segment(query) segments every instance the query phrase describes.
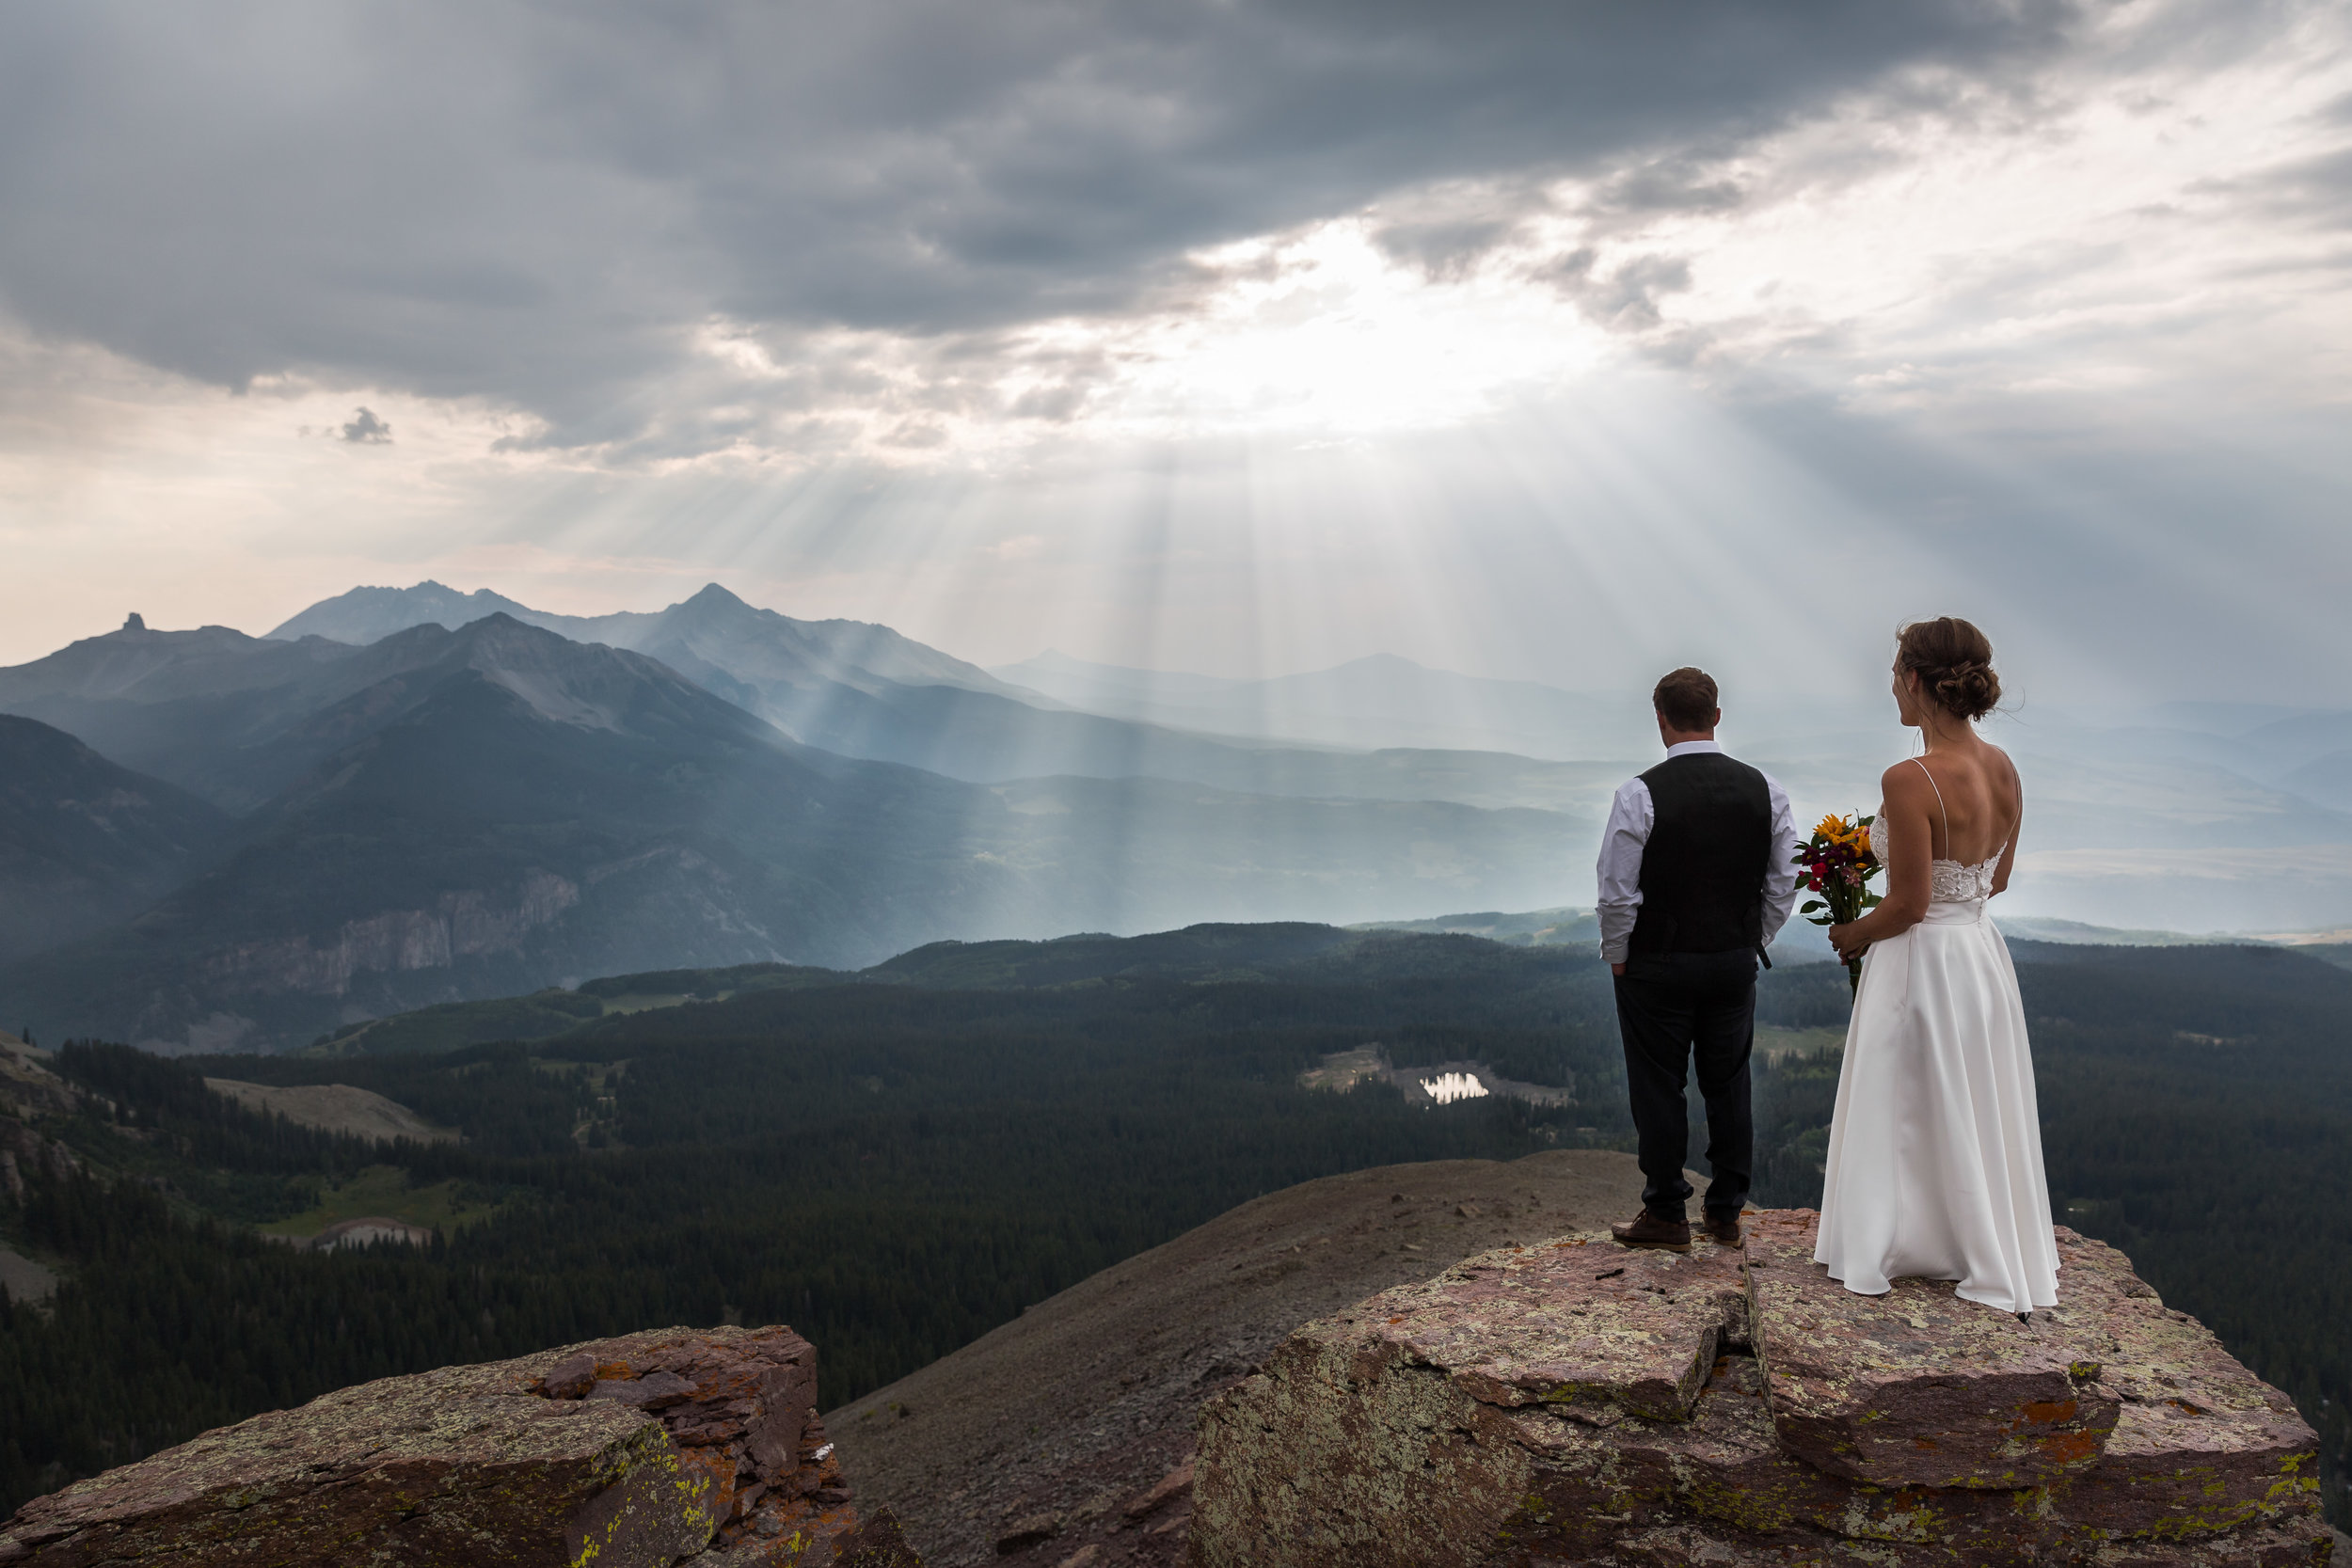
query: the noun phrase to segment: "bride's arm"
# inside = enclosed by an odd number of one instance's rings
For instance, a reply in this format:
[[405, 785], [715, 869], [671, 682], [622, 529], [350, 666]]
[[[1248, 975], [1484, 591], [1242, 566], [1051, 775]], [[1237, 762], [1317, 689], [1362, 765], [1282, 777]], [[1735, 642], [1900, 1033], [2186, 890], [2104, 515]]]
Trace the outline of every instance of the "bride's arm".
[[2005, 753], [2000, 753], [2009, 767], [2011, 786], [2015, 793], [2016, 819], [2010, 832], [1994, 876], [1991, 895], [1997, 895], [2005, 891], [2010, 882], [2022, 835], [2023, 803], [2022, 783]]
[[1891, 821], [1891, 860], [1886, 867], [1886, 890], [1880, 905], [1853, 922], [1829, 927], [1828, 938], [1842, 958], [1857, 957], [1870, 944], [1901, 934], [1923, 920], [1931, 897], [1932, 831], [1930, 814], [1931, 785], [1919, 768], [1905, 762], [1888, 769], [1882, 782], [1882, 810]]

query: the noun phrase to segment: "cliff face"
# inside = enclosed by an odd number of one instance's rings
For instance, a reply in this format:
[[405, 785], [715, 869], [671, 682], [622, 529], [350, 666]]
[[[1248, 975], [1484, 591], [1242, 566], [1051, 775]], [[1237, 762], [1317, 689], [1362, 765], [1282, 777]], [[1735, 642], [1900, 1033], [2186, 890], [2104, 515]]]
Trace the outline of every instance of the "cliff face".
[[264, 1561], [286, 1568], [457, 1564], [660, 1568], [690, 1560], [702, 1568], [920, 1568], [884, 1512], [862, 1526], [815, 1410], [815, 1351], [788, 1328], [668, 1330], [583, 1344], [509, 1361], [377, 1381], [332, 1393], [297, 1409], [265, 1414], [31, 1502], [0, 1528], [0, 1565], [59, 1568], [138, 1560], [198, 1568]]
[[1296, 1331], [1257, 1373], [1203, 1405], [1190, 1551], [1196, 1568], [1490, 1568], [1534, 1563], [1857, 1565], [1890, 1568], [2076, 1563], [2128, 1568], [2265, 1568], [2328, 1562], [2332, 1538], [2316, 1513], [2315, 1436], [2286, 1399], [2235, 1362], [2200, 1323], [2165, 1307], [2114, 1249], [2060, 1229], [2062, 1305], [2027, 1322], [1955, 1298], [1950, 1285], [1907, 1280], [1878, 1299], [1850, 1295], [1811, 1261], [1815, 1216], [1804, 1212], [1753, 1215], [1745, 1251], [1631, 1252], [1592, 1234], [1487, 1253]]
[[464, 889], [439, 894], [430, 909], [384, 911], [343, 923], [329, 934], [306, 933], [247, 942], [224, 948], [202, 959], [204, 976], [231, 989], [263, 993], [292, 991], [340, 997], [349, 992], [356, 976], [372, 972], [389, 974], [448, 969], [463, 959], [521, 952], [531, 932], [551, 924], [580, 900], [580, 884], [538, 868], [525, 870], [512, 886], [496, 890]]

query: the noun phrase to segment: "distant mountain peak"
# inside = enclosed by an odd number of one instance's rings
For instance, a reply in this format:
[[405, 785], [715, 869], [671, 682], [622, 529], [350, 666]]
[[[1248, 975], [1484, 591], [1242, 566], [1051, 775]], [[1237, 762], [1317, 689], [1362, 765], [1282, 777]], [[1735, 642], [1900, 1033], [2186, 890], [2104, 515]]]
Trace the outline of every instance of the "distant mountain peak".
[[762, 622], [788, 622], [776, 611], [753, 605], [717, 582], [709, 582], [694, 594], [646, 618], [649, 623], [674, 625], [677, 623], [740, 625]]
[[1019, 699], [1025, 695], [978, 669], [882, 626], [845, 620], [806, 622], [749, 603], [716, 580], [660, 610], [578, 616], [540, 611], [485, 589], [464, 594], [429, 579], [405, 589], [362, 587], [313, 605], [268, 634], [272, 641], [293, 641], [310, 635], [351, 646], [371, 646], [423, 625], [457, 629], [500, 615], [577, 642], [645, 652], [731, 700], [759, 705], [763, 685], [791, 696], [828, 683], [844, 683], [863, 690], [886, 686], [952, 686]]
[[453, 629], [498, 611], [528, 620], [535, 614], [530, 608], [485, 588], [466, 594], [430, 578], [407, 588], [362, 586], [311, 605], [267, 634], [269, 641], [294, 641], [310, 634], [354, 645], [370, 645], [396, 632], [422, 624], [438, 624]]

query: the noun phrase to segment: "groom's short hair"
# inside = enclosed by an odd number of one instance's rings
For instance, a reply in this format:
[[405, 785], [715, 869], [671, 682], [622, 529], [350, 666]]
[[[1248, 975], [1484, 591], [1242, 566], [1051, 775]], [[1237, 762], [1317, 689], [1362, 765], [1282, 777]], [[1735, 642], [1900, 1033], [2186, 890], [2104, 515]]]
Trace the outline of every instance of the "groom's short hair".
[[1712, 728], [1720, 704], [1717, 683], [1702, 670], [1687, 667], [1675, 670], [1661, 678], [1652, 691], [1655, 711], [1676, 730], [1689, 734]]

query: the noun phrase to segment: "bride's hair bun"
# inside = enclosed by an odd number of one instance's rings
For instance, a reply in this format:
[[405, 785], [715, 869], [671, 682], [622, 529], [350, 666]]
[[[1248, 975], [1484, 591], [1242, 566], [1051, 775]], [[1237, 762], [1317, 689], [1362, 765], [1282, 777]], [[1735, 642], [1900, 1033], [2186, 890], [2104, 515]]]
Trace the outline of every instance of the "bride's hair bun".
[[1918, 675], [1922, 692], [1949, 713], [1965, 720], [1977, 720], [1996, 707], [2002, 693], [1998, 677], [1992, 667], [1993, 652], [1989, 639], [1970, 622], [1953, 616], [1905, 625], [1899, 636], [1898, 669]]

